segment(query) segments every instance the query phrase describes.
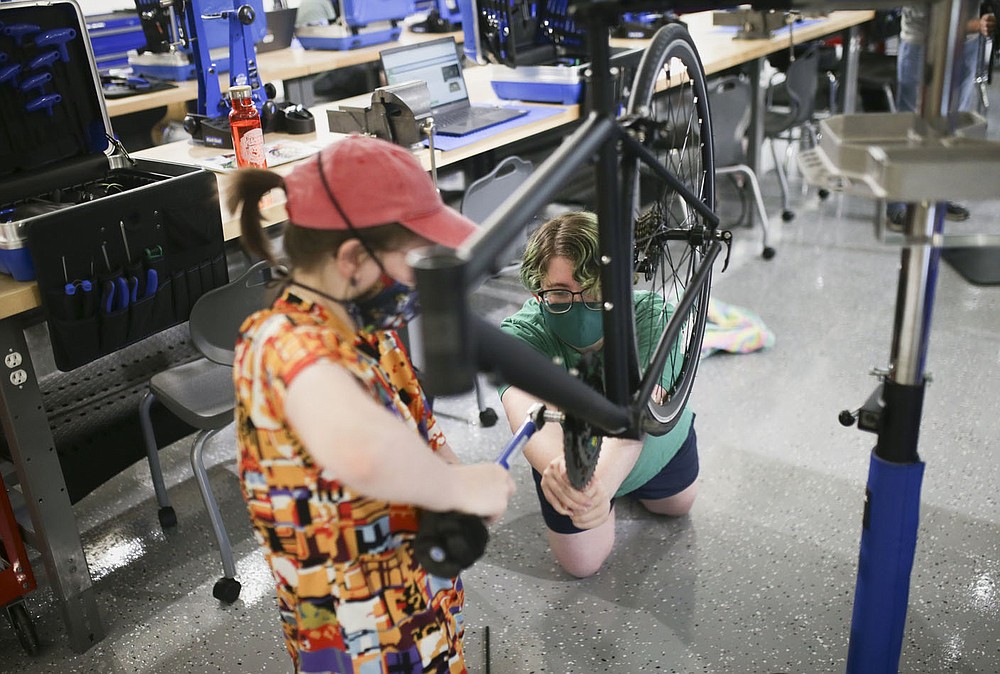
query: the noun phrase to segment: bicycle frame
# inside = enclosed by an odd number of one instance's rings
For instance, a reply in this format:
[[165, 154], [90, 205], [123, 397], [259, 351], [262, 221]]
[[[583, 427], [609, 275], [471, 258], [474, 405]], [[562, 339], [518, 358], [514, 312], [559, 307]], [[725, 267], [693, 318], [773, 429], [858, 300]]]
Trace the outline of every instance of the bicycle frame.
[[[584, 122], [484, 224], [478, 234], [454, 253], [438, 249], [412, 261], [422, 302], [423, 331], [439, 342], [425, 351], [426, 385], [433, 394], [452, 394], [470, 390], [476, 367], [499, 374], [504, 381], [542, 399], [610, 435], [638, 437], [647, 401], [658, 383], [657, 367], [650, 367], [643, 380], [637, 360], [632, 295], [632, 205], [622, 198], [619, 151], [638, 158], [680, 195], [684, 202], [706, 220], [709, 235], [717, 229], [719, 218], [629, 133], [628, 119], [617, 120], [608, 38], [609, 6], [592, 11], [580, 11], [586, 23], [591, 67], [590, 87], [592, 108]], [[502, 254], [578, 168], [588, 164], [595, 155], [596, 198], [602, 271], [605, 392], [603, 396], [535, 351], [491, 325], [468, 316], [464, 297], [503, 266]], [[708, 235], [708, 248], [656, 347], [651, 363], [662, 367], [683, 326], [683, 317], [698, 298], [723, 244]]]

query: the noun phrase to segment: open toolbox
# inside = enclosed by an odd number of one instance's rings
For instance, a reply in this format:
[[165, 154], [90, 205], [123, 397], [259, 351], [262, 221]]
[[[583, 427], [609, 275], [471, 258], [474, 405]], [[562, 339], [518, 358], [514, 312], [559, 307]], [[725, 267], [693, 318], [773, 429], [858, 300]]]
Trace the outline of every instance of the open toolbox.
[[0, 177], [0, 268], [21, 281], [36, 279], [46, 314], [56, 366], [63, 371], [72, 369], [187, 319], [192, 305], [201, 294], [228, 281], [217, 181], [211, 171], [177, 164], [132, 159], [114, 137], [82, 11], [74, 0], [54, 0], [46, 2], [7, 2], [0, 4]]

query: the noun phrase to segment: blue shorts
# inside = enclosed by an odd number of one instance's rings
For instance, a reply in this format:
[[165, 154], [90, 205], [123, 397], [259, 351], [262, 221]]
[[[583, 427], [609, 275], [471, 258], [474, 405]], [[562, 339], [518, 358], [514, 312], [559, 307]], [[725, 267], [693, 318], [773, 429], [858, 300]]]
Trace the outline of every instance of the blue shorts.
[[[645, 500], [655, 500], [669, 497], [679, 493], [694, 483], [699, 473], [699, 464], [697, 450], [697, 439], [693, 422], [688, 436], [673, 458], [655, 475], [647, 483], [626, 495]], [[549, 503], [543, 493], [541, 486], [541, 474], [532, 468], [532, 474], [544, 521], [551, 531], [563, 534], [571, 534], [583, 531], [574, 525], [570, 517], [559, 514]]]

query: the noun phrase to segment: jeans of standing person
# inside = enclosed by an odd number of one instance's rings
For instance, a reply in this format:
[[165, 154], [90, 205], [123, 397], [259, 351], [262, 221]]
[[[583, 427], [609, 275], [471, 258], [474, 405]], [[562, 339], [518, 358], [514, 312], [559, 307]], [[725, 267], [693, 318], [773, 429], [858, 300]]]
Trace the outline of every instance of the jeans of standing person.
[[[896, 104], [900, 112], [916, 112], [923, 67], [923, 45], [900, 41], [897, 56], [897, 79]], [[963, 111], [974, 110], [976, 103], [975, 78], [979, 53], [979, 36], [973, 36], [964, 42], [960, 77], [959, 102], [958, 109]]]
[[[923, 67], [923, 45], [900, 40], [897, 54], [897, 80], [896, 105], [899, 112], [913, 112], [917, 110]], [[965, 40], [962, 59], [959, 95], [959, 110], [973, 110], [976, 105], [976, 96], [975, 79], [979, 54], [979, 40], [977, 35]], [[905, 207], [904, 202], [891, 202], [887, 204], [888, 219], [895, 224], [902, 224]], [[955, 219], [966, 219], [969, 213], [961, 206], [949, 204], [948, 215]]]

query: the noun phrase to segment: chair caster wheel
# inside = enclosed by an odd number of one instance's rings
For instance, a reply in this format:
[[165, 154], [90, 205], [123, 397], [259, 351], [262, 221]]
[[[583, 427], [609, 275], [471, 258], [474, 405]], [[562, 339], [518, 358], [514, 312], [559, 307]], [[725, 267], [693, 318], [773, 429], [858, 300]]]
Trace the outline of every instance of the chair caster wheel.
[[491, 427], [495, 425], [498, 419], [497, 413], [491, 408], [486, 408], [480, 411], [479, 416], [480, 422], [483, 427]]
[[795, 212], [788, 210], [784, 210], [786, 211], [782, 211], [781, 217], [784, 222], [789, 222], [795, 218]]
[[824, 188], [820, 188], [818, 191], [818, 196], [820, 200], [826, 200], [830, 195], [830, 191]]
[[773, 247], [767, 246], [763, 247], [762, 255], [763, 259], [768, 260], [772, 259], [775, 255], [776, 251]]
[[168, 506], [159, 509], [158, 513], [158, 517], [162, 528], [170, 528], [176, 526], [177, 522], [177, 516], [172, 506]]
[[233, 578], [222, 577], [214, 585], [212, 593], [215, 598], [227, 604], [231, 604], [238, 599], [241, 589], [241, 584]]

